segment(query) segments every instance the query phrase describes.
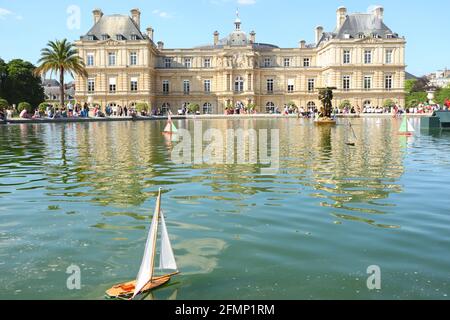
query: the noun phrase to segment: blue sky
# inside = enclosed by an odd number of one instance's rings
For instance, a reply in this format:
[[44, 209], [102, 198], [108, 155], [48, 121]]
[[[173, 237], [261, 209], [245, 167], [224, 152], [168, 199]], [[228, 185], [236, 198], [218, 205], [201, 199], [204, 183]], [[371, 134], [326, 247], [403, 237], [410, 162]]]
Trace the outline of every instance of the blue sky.
[[[39, 1], [21, 0], [0, 0], [0, 34], [1, 40], [0, 57], [7, 61], [13, 58], [21, 58], [36, 63], [39, 57], [39, 51], [49, 40], [67, 38], [72, 41], [88, 31], [92, 25], [92, 9], [101, 8], [105, 14], [129, 14], [130, 9], [137, 7], [142, 11], [142, 30], [151, 25], [155, 30], [155, 40], [163, 40], [168, 48], [191, 47], [212, 42], [212, 33], [217, 29], [223, 36], [232, 31], [236, 8], [239, 7], [244, 31], [256, 30], [257, 41], [276, 44], [281, 47], [296, 47], [302, 38], [309, 42], [314, 42], [314, 28], [318, 25], [323, 25], [327, 31], [333, 30], [336, 22], [336, 9], [343, 4], [351, 12], [366, 12], [372, 5], [381, 5], [385, 7], [385, 22], [391, 29], [407, 38], [407, 70], [413, 74], [420, 75], [450, 66], [449, 18], [450, 0], [368, 0], [325, 0], [321, 1], [285, 0], [135, 0], [124, 1], [108, 0], [43, 0]], [[80, 7], [80, 29], [67, 27], [68, 9], [72, 6]]]

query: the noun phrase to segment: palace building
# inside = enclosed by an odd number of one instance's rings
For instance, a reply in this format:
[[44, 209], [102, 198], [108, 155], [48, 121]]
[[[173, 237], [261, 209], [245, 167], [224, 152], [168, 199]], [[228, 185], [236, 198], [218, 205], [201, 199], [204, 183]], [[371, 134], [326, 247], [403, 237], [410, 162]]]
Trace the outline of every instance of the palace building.
[[147, 27], [145, 33], [141, 31], [141, 14], [138, 8], [131, 10], [131, 16], [121, 15], [105, 15], [98, 9], [93, 11], [94, 26], [75, 43], [87, 67], [89, 78], [76, 77], [76, 97], [77, 101], [100, 104], [103, 108], [107, 105], [133, 106], [140, 102], [147, 102], [152, 108], [159, 108], [165, 111], [169, 109], [174, 113], [184, 105], [191, 103], [199, 104], [201, 113], [223, 113], [227, 106], [253, 105], [259, 113], [273, 112], [277, 106], [281, 109], [285, 104], [294, 103], [299, 107], [319, 106], [318, 87], [335, 87], [335, 106], [348, 99], [354, 106], [382, 106], [385, 100], [391, 99], [404, 106], [405, 54], [405, 39], [390, 29], [384, 22], [384, 8], [378, 7], [371, 13], [360, 13], [348, 14], [346, 8], [340, 7], [337, 11], [336, 29], [328, 33], [320, 26], [315, 29], [315, 43], [311, 44], [301, 41], [295, 48], [281, 48], [273, 44], [258, 43], [254, 31], [247, 33], [243, 31], [239, 14], [234, 23], [234, 31], [222, 39], [217, 31], [213, 33], [213, 42], [209, 45], [183, 49], [168, 49], [161, 40], [155, 44], [153, 27]]

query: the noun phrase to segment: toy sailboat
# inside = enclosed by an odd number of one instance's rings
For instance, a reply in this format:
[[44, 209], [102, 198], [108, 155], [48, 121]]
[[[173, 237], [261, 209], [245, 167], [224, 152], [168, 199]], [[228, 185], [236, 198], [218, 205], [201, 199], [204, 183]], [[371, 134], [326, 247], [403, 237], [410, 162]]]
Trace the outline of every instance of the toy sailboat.
[[349, 126], [352, 132], [353, 137], [354, 139], [353, 141], [349, 139], [346, 143], [346, 145], [351, 146], [355, 146], [356, 144], [357, 137], [354, 130], [352, 125], [350, 121], [349, 122]]
[[[136, 280], [116, 285], [105, 292], [108, 298], [129, 298], [134, 299], [138, 294], [149, 292], [157, 288], [162, 286], [170, 281], [172, 276], [179, 274], [178, 269], [173, 252], [163, 214], [161, 214], [161, 189], [160, 189], [149, 233], [141, 266]], [[160, 276], [155, 276], [155, 261], [157, 249], [158, 228], [160, 224], [161, 229], [160, 252], [160, 263], [159, 270], [172, 271], [172, 273]]]
[[163, 133], [170, 134], [174, 134], [178, 132], [178, 130], [172, 120], [170, 112], [168, 116], [168, 121], [166, 126], [163, 132]]
[[412, 136], [415, 131], [415, 130], [408, 118], [405, 116], [403, 119], [402, 123], [399, 130], [399, 135], [410, 136]]

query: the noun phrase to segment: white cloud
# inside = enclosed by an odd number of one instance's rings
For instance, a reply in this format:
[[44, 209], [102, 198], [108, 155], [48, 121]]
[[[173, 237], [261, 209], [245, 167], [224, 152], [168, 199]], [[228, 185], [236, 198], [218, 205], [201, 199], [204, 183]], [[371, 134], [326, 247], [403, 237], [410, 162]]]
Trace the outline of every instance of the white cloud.
[[169, 12], [158, 10], [160, 9], [156, 9], [152, 11], [152, 13], [162, 18], [172, 18], [172, 14], [167, 13]]
[[1, 8], [0, 9], [0, 20], [5, 20], [7, 17], [12, 16], [16, 19], [19, 20], [23, 20], [23, 16], [19, 15], [17, 15], [13, 12], [7, 9]]
[[239, 0], [236, 2], [240, 5], [252, 5], [256, 4], [256, 0]]
[[0, 19], [4, 19], [8, 16], [13, 14], [12, 12], [6, 9], [2, 8], [0, 8]]

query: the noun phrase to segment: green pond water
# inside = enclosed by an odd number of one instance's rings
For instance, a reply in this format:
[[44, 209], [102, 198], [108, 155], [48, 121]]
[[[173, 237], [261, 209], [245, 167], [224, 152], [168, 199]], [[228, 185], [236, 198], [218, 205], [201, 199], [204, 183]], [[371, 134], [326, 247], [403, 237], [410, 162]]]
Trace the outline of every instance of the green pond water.
[[[289, 119], [268, 119], [264, 120], [210, 120], [202, 122], [203, 129], [214, 128], [224, 131], [231, 128], [280, 129], [280, 170], [272, 175], [261, 175], [262, 165], [196, 165], [176, 164], [171, 161], [172, 143], [161, 134], [165, 122], [135, 122], [23, 125], [0, 126], [0, 299], [103, 299], [105, 290], [117, 283], [134, 279], [139, 269], [158, 187], [164, 188], [162, 205], [177, 261], [182, 274], [172, 279], [170, 285], [154, 292], [148, 299], [448, 299], [450, 286], [450, 133], [421, 134], [419, 130], [413, 138], [397, 136], [400, 120], [388, 119], [357, 119], [352, 121], [358, 140], [355, 148], [344, 144], [351, 136], [346, 120], [341, 120], [335, 128], [318, 128], [307, 120]], [[81, 268], [81, 290], [68, 290], [66, 269], [73, 264]], [[366, 284], [368, 267], [373, 265], [381, 267], [381, 290], [369, 290]], [[194, 120], [175, 121], [178, 127], [194, 131]], [[413, 120], [417, 130], [420, 121]]]

